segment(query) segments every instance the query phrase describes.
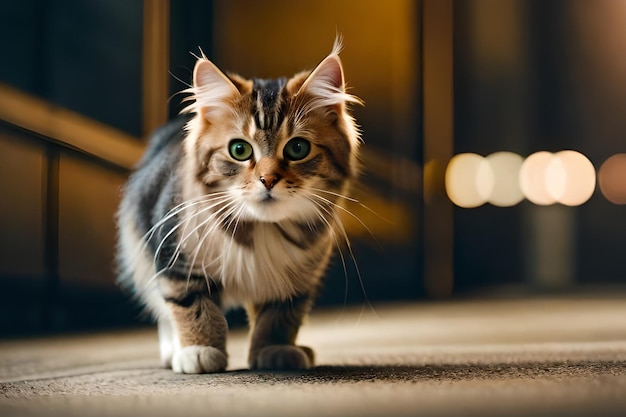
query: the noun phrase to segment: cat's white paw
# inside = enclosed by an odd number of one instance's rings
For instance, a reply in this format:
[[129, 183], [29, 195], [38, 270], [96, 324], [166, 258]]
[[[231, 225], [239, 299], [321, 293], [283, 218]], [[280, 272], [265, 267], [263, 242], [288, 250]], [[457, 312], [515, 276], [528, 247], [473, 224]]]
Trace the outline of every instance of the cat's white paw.
[[314, 353], [312, 349], [303, 346], [283, 345], [270, 345], [261, 349], [253, 360], [250, 365], [251, 369], [262, 370], [301, 370], [310, 369], [314, 363]]
[[192, 345], [184, 347], [173, 354], [172, 361], [172, 370], [178, 373], [193, 374], [222, 372], [226, 369], [227, 363], [227, 355], [223, 352], [213, 347], [209, 346]]

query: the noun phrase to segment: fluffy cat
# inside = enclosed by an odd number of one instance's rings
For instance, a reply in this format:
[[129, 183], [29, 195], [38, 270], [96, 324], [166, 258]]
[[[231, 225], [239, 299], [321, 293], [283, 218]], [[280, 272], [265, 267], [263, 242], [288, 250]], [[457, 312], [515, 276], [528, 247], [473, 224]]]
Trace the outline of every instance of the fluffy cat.
[[155, 134], [145, 155], [126, 185], [118, 214], [118, 262], [121, 284], [131, 289], [157, 319], [162, 364], [180, 373], [207, 373], [224, 371], [227, 366], [226, 340], [227, 324], [221, 308], [240, 305], [247, 310], [251, 332], [248, 362], [251, 369], [306, 369], [314, 364], [313, 350], [295, 344], [299, 327], [309, 310], [334, 248], [345, 233], [337, 218], [337, 210], [358, 170], [357, 154], [360, 142], [358, 129], [347, 106], [360, 100], [346, 92], [340, 55], [341, 41], [336, 41], [332, 51], [313, 71], [300, 73], [289, 79], [247, 79], [222, 72], [205, 57], [198, 58], [194, 71], [186, 118], [173, 121]]

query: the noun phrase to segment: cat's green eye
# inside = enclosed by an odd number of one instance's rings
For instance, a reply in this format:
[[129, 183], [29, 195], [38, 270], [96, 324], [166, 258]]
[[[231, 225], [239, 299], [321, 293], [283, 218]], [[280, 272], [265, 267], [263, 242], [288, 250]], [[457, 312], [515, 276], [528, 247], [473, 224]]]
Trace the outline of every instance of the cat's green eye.
[[303, 159], [307, 157], [311, 150], [311, 145], [309, 141], [303, 138], [296, 137], [290, 140], [286, 145], [283, 152], [286, 159], [293, 161], [298, 161]]
[[229, 144], [229, 150], [230, 156], [236, 160], [241, 161], [245, 161], [251, 158], [253, 154], [253, 150], [251, 145], [247, 142], [241, 139], [232, 139]]

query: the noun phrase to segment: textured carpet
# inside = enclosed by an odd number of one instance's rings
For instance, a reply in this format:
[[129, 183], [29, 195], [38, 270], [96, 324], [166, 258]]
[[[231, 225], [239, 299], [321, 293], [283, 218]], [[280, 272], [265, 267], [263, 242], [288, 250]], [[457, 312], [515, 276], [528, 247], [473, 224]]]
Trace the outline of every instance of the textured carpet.
[[350, 308], [315, 312], [302, 330], [299, 342], [316, 348], [319, 366], [309, 371], [288, 373], [252, 372], [245, 370], [247, 342], [244, 331], [234, 331], [229, 339], [230, 371], [214, 375], [179, 375], [160, 368], [155, 330], [144, 330], [0, 342], [0, 416], [170, 416], [365, 416], [460, 415], [481, 416], [570, 415], [626, 415], [626, 295], [536, 298], [523, 300], [469, 301], [376, 306], [375, 311]]

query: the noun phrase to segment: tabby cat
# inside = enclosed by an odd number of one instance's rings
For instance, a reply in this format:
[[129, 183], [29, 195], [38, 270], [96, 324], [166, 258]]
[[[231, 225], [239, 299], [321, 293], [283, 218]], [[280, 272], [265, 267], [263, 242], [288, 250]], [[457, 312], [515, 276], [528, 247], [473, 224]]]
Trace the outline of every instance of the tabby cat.
[[145, 155], [126, 185], [118, 214], [120, 283], [133, 291], [157, 320], [162, 364], [179, 373], [208, 373], [225, 371], [227, 364], [226, 342], [227, 324], [221, 309], [236, 306], [245, 306], [249, 319], [251, 336], [248, 362], [251, 369], [289, 370], [310, 368], [315, 361], [312, 349], [294, 344], [299, 328], [311, 305], [332, 253], [346, 234], [337, 217], [338, 209], [345, 197], [349, 183], [357, 174], [357, 153], [360, 141], [358, 129], [347, 106], [360, 100], [346, 92], [340, 57], [341, 41], [336, 41], [332, 51], [312, 72], [299, 73], [289, 79], [247, 79], [222, 72], [204, 56], [198, 59], [193, 72], [193, 86], [187, 90], [191, 104], [184, 110], [186, 117], [172, 122], [156, 132]]

